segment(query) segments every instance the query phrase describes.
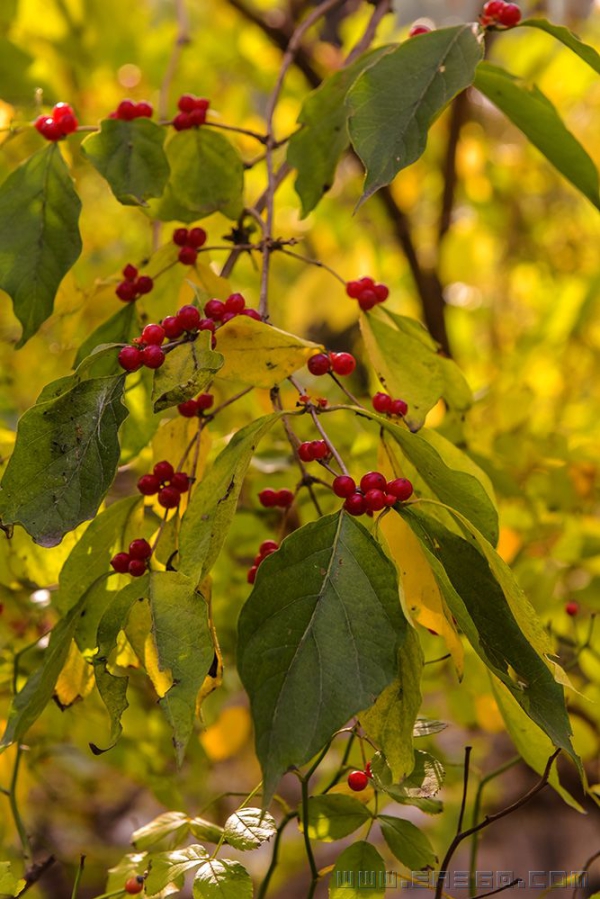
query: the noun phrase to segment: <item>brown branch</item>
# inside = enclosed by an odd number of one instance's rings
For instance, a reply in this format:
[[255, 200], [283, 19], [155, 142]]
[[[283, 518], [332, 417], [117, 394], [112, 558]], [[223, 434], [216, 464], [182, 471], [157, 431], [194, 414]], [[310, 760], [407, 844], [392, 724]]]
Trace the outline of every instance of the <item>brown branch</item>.
[[468, 116], [469, 103], [467, 91], [462, 91], [454, 100], [451, 107], [449, 122], [447, 150], [442, 171], [444, 183], [438, 232], [438, 249], [451, 224], [457, 181], [457, 173], [456, 162], [459, 139], [461, 130]]
[[25, 885], [19, 894], [19, 897], [23, 895], [32, 887], [37, 883], [44, 874], [55, 862], [55, 857], [51, 855], [43, 861], [34, 865], [25, 872], [24, 877], [26, 882]]

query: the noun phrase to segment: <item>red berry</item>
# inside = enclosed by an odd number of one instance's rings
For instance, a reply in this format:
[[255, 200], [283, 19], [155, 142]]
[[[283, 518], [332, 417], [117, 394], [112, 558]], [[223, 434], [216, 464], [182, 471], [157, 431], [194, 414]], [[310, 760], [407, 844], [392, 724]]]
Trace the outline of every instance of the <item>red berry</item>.
[[382, 392], [378, 392], [373, 396], [372, 401], [373, 408], [379, 413], [384, 414], [389, 412], [392, 403], [392, 399], [389, 395]]
[[204, 305], [204, 312], [207, 317], [213, 320], [220, 321], [225, 313], [225, 305], [220, 299], [211, 299]]
[[63, 135], [67, 135], [72, 133], [76, 131], [78, 126], [78, 121], [76, 117], [72, 114], [65, 114], [58, 122], [61, 131]]
[[574, 601], [570, 601], [565, 604], [565, 611], [568, 616], [575, 617], [579, 612], [579, 607], [578, 603]]
[[169, 462], [164, 460], [155, 464], [153, 468], [153, 472], [159, 479], [161, 483], [170, 481], [174, 474], [174, 470], [173, 465]]
[[190, 480], [187, 474], [183, 472], [176, 472], [173, 476], [170, 482], [170, 487], [174, 488], [181, 493], [185, 493], [189, 490]]
[[251, 318], [258, 321], [262, 321], [261, 315], [257, 310], [250, 308], [246, 308], [242, 310], [241, 314]]
[[176, 508], [179, 504], [181, 496], [180, 491], [174, 487], [166, 486], [159, 491], [158, 498], [158, 503], [166, 509]]
[[195, 107], [196, 99], [193, 95], [189, 94], [184, 94], [179, 98], [177, 106], [180, 111], [184, 113], [188, 113], [192, 111]]
[[261, 504], [262, 505], [267, 508], [274, 507], [278, 504], [278, 494], [274, 489], [267, 488], [258, 493], [258, 497]]
[[142, 101], [136, 104], [136, 117], [146, 117], [150, 118], [153, 114], [153, 107], [148, 101]]
[[359, 306], [362, 311], [366, 312], [371, 310], [376, 305], [378, 301], [375, 292], [370, 289], [366, 289], [361, 295], [358, 300]]
[[208, 393], [203, 393], [196, 398], [196, 402], [199, 410], [205, 411], [212, 407], [214, 403], [214, 396]]
[[308, 361], [307, 365], [310, 373], [316, 376], [320, 376], [328, 373], [331, 369], [330, 357], [323, 353], [319, 353], [311, 357]]
[[186, 113], [180, 113], [174, 117], [173, 121], [173, 125], [176, 131], [186, 130], [192, 127], [190, 119], [190, 114]]
[[137, 483], [138, 490], [145, 496], [149, 496], [157, 494], [160, 488], [160, 482], [159, 478], [152, 474], [147, 474], [141, 477], [140, 477]]
[[136, 894], [140, 893], [143, 889], [143, 878], [137, 877], [132, 877], [127, 880], [124, 887], [125, 892], [131, 894]]
[[201, 247], [205, 244], [207, 237], [205, 230], [200, 227], [196, 227], [189, 230], [188, 241], [188, 246], [190, 246], [197, 249]]
[[410, 498], [414, 491], [412, 483], [407, 478], [397, 478], [387, 483], [387, 486], [383, 488], [388, 493], [394, 495], [399, 501], [405, 501]]
[[361, 478], [360, 485], [361, 490], [365, 493], [371, 490], [386, 490], [386, 479], [380, 472], [368, 472]]
[[381, 510], [386, 506], [385, 498], [385, 494], [382, 490], [376, 489], [371, 489], [365, 495], [365, 500], [366, 506], [369, 511], [376, 512]]
[[124, 302], [132, 302], [137, 298], [138, 294], [137, 285], [133, 282], [128, 280], [120, 283], [116, 289], [116, 294], [118, 298]]
[[265, 554], [274, 552], [279, 548], [279, 544], [273, 540], [267, 540], [262, 542], [259, 548], [259, 553], [264, 556]]
[[498, 15], [499, 24], [507, 28], [515, 27], [521, 20], [521, 11], [518, 5], [511, 3], [505, 3], [502, 9]]
[[249, 569], [247, 576], [247, 582], [250, 584], [254, 584], [258, 567], [256, 564]]
[[150, 558], [152, 554], [152, 549], [148, 541], [142, 538], [139, 538], [132, 541], [129, 546], [129, 553], [132, 559], [145, 560]]
[[331, 367], [334, 373], [341, 376], [345, 376], [351, 374], [354, 370], [356, 366], [356, 360], [350, 353], [333, 353], [331, 359]]
[[134, 577], [139, 577], [143, 575], [146, 571], [147, 565], [146, 561], [139, 559], [131, 559], [128, 568], [128, 572]]
[[421, 24], [417, 24], [412, 26], [409, 32], [409, 37], [411, 38], [423, 34], [429, 33], [432, 29], [428, 26]]
[[245, 309], [245, 298], [239, 293], [234, 293], [229, 296], [225, 302], [225, 310], [228, 312], [239, 314]]
[[110, 564], [114, 571], [120, 573], [127, 573], [129, 567], [130, 559], [129, 553], [122, 552], [118, 553], [111, 559]]
[[348, 776], [347, 780], [349, 788], [356, 792], [361, 792], [368, 786], [369, 778], [367, 774], [363, 771], [352, 771]]
[[154, 370], [161, 367], [165, 360], [165, 354], [161, 347], [154, 345], [150, 345], [141, 351], [142, 364], [146, 367]]
[[203, 330], [208, 330], [214, 333], [216, 326], [215, 322], [211, 319], [207, 318], [201, 318], [198, 324], [198, 329], [202, 331]]
[[346, 292], [349, 297], [354, 299], [358, 299], [362, 291], [363, 287], [360, 281], [349, 281], [346, 285]]
[[311, 445], [312, 449], [313, 457], [316, 460], [320, 460], [324, 459], [330, 455], [330, 451], [327, 443], [323, 440], [316, 441], [312, 441]]
[[392, 507], [397, 503], [398, 499], [395, 495], [390, 493], [386, 493], [385, 496], [385, 505], [388, 507]]
[[71, 105], [63, 102], [58, 102], [53, 108], [52, 113], [52, 117], [55, 122], [59, 122], [63, 120], [66, 116], [74, 116], [74, 112]]
[[149, 324], [144, 327], [141, 336], [142, 342], [146, 344], [156, 345], [160, 346], [163, 342], [166, 335], [163, 327], [158, 324]]
[[298, 455], [300, 459], [304, 462], [310, 462], [314, 460], [313, 448], [311, 442], [304, 442], [299, 445], [298, 450]]
[[486, 18], [493, 19], [499, 16], [505, 5], [505, 0], [490, 0], [483, 5], [482, 13]]
[[370, 762], [368, 762], [365, 767], [365, 773], [370, 780], [373, 776]]
[[407, 413], [408, 409], [406, 402], [399, 400], [393, 400], [390, 406], [390, 414], [398, 416], [403, 416]]
[[124, 268], [122, 272], [123, 276], [125, 280], [132, 281], [136, 279], [138, 275], [138, 268], [131, 264], [127, 264]]
[[147, 294], [152, 291], [154, 284], [153, 279], [148, 276], [140, 276], [135, 283], [139, 294], [143, 295]]
[[193, 247], [189, 246], [185, 246], [180, 249], [178, 254], [178, 258], [180, 262], [186, 265], [194, 265], [197, 259], [198, 251]]
[[196, 127], [200, 126], [205, 123], [206, 119], [206, 110], [202, 109], [196, 108], [189, 115], [190, 127]]
[[188, 229], [184, 228], [179, 228], [174, 230], [173, 235], [173, 242], [178, 246], [182, 247], [187, 246], [189, 233]]
[[364, 514], [367, 509], [365, 498], [363, 494], [358, 492], [355, 492], [346, 498], [344, 504], [344, 508], [350, 515], [359, 516]]
[[127, 121], [133, 120], [136, 116], [136, 104], [127, 98], [119, 103], [116, 112], [116, 118]]
[[237, 317], [237, 313], [228, 311], [226, 311], [223, 315], [221, 321], [222, 324], [225, 324], [230, 321], [236, 317]]
[[55, 122], [51, 117], [41, 116], [35, 121], [35, 127], [42, 136], [49, 141], [54, 142], [63, 138], [64, 136], [59, 123]]
[[192, 305], [185, 305], [178, 310], [176, 318], [179, 324], [184, 330], [189, 331], [197, 330], [200, 319], [200, 314], [198, 309]]
[[119, 363], [124, 370], [128, 372], [133, 372], [138, 370], [143, 364], [141, 351], [137, 347], [131, 346], [126, 346], [120, 350], [118, 357]]
[[198, 110], [202, 110], [207, 111], [210, 105], [209, 99], [196, 97], [194, 100], [194, 108]]
[[168, 316], [162, 320], [162, 326], [168, 339], [177, 339], [184, 333], [184, 329], [176, 316]]
[[335, 478], [332, 485], [334, 494], [341, 498], [347, 498], [354, 494], [356, 490], [356, 485], [354, 479], [346, 475], [342, 475]]
[[178, 405], [178, 410], [180, 414], [184, 417], [189, 418], [195, 417], [198, 413], [199, 409], [196, 400], [192, 399]]
[[376, 284], [374, 290], [377, 298], [377, 302], [380, 303], [384, 301], [388, 298], [389, 294], [389, 290], [387, 286], [382, 284]]
[[282, 489], [277, 492], [277, 500], [276, 505], [283, 508], [287, 508], [293, 504], [294, 498], [294, 494], [291, 490], [287, 489]]

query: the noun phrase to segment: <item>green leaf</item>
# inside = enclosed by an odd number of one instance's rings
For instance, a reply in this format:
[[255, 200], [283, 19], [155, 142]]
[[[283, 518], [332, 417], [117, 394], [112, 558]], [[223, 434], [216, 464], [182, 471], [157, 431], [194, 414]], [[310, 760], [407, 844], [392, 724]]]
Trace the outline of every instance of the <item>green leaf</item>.
[[163, 148], [165, 129], [146, 118], [139, 118], [134, 120], [106, 119], [101, 122], [100, 131], [87, 137], [82, 144], [82, 151], [96, 169], [107, 181], [115, 197], [124, 205], [147, 205], [146, 200], [161, 196], [170, 174], [169, 164]]
[[349, 127], [352, 144], [365, 166], [366, 177], [361, 204], [381, 187], [391, 182], [398, 172], [418, 159], [425, 150], [429, 128], [453, 97], [472, 84], [476, 66], [483, 57], [483, 43], [475, 25], [467, 24], [437, 30], [406, 41], [366, 70], [349, 91], [346, 103], [349, 113]]
[[369, 737], [378, 745], [384, 754], [392, 772], [394, 780], [400, 781], [414, 769], [413, 731], [417, 714], [421, 704], [420, 684], [423, 667], [423, 655], [418, 635], [414, 629], [409, 628], [403, 645], [398, 655], [398, 674], [394, 681], [382, 692], [373, 706], [359, 716], [361, 723]]
[[585, 43], [566, 27], [554, 24], [542, 18], [532, 18], [521, 21], [520, 26], [536, 28], [549, 34], [558, 40], [575, 53], [595, 71], [600, 74], [600, 54], [592, 47]]
[[440, 762], [428, 753], [418, 750], [415, 753], [415, 765], [411, 774], [400, 783], [395, 782], [390, 768], [383, 754], [379, 751], [371, 758], [371, 768], [375, 785], [401, 804], [412, 805], [429, 814], [439, 814], [442, 810], [442, 803], [434, 798], [441, 788], [445, 774], [443, 767]]
[[219, 843], [224, 837], [224, 829], [215, 824], [200, 817], [195, 817], [190, 820], [190, 832], [196, 838], [206, 842]]
[[[168, 839], [174, 844], [184, 839], [189, 831], [189, 817], [181, 812], [171, 811], [162, 814], [137, 830], [132, 834], [131, 841], [134, 846], [139, 849], [148, 849]], [[199, 847], [188, 847], [195, 849]]]
[[288, 144], [287, 163], [297, 170], [295, 190], [302, 202], [302, 214], [304, 218], [317, 205], [323, 195], [331, 188], [339, 160], [349, 144], [347, 125], [347, 112], [344, 107], [347, 92], [360, 74], [384, 55], [392, 50], [394, 46], [386, 46], [365, 53], [352, 64], [329, 77], [305, 99], [297, 121], [303, 127], [292, 136]]
[[329, 887], [329, 899], [384, 899], [386, 892], [386, 869], [384, 861], [375, 847], [364, 841], [359, 841], [347, 848], [338, 858], [332, 871]]
[[162, 200], [150, 204], [153, 216], [163, 221], [177, 220], [189, 223], [205, 217], [217, 211], [234, 220], [238, 218], [243, 209], [244, 170], [241, 158], [229, 141], [221, 135], [207, 128], [193, 128], [176, 134], [167, 142], [166, 153], [171, 172]]
[[194, 870], [208, 858], [208, 853], [202, 845], [192, 845], [187, 847], [169, 852], [159, 853], [153, 855], [149, 874], [146, 880], [145, 891], [148, 896], [153, 896], [166, 888], [169, 884], [174, 882], [183, 885], [182, 879], [188, 871]]
[[197, 873], [193, 883], [193, 899], [252, 899], [253, 893], [253, 886], [249, 875], [245, 868], [238, 862], [224, 859], [212, 859], [202, 865]]
[[237, 432], [214, 462], [208, 473], [194, 491], [188, 507], [183, 515], [179, 543], [179, 570], [197, 582], [201, 582], [212, 567], [218, 556], [234, 516], [245, 475], [258, 443], [280, 416], [275, 413], [258, 419]]
[[61, 281], [80, 255], [82, 246], [78, 225], [81, 204], [58, 146], [55, 144], [37, 152], [10, 174], [0, 188], [0, 288], [6, 291], [13, 300], [15, 314], [23, 326], [22, 336], [17, 346], [21, 348], [53, 312], [54, 300]]
[[411, 871], [422, 870], [428, 868], [434, 868], [437, 858], [427, 836], [417, 827], [409, 821], [391, 816], [381, 815], [377, 818], [381, 826], [382, 834], [388, 846], [395, 857]]
[[478, 68], [474, 84], [476, 88], [506, 115], [510, 120], [555, 167], [564, 177], [596, 206], [600, 209], [599, 179], [597, 170], [590, 156], [571, 132], [567, 129], [550, 101], [535, 85], [531, 85], [500, 68], [483, 62]]
[[276, 824], [272, 816], [267, 812], [257, 808], [242, 808], [230, 816], [226, 821], [224, 826], [225, 840], [233, 847], [240, 850], [247, 850], [254, 849], [273, 837], [276, 832]]
[[211, 335], [207, 330], [199, 334], [196, 340], [183, 343], [168, 353], [164, 363], [155, 373], [152, 396], [155, 412], [160, 412], [195, 396], [210, 384], [218, 370], [222, 367], [224, 360], [221, 353], [213, 351], [210, 347]]
[[11, 861], [0, 862], [0, 897], [14, 897], [19, 895], [26, 885], [26, 880], [18, 878], [11, 872]]
[[447, 728], [447, 723], [441, 721], [418, 717], [415, 723], [413, 731], [413, 737], [418, 738], [436, 734]]
[[214, 655], [214, 647], [208, 621], [208, 607], [200, 593], [196, 591], [194, 582], [179, 572], [163, 572], [153, 571], [150, 575], [150, 586], [149, 595], [152, 620], [152, 633], [157, 648], [159, 670], [171, 672], [173, 684], [159, 702], [173, 730], [173, 740], [180, 763], [192, 732], [195, 718], [197, 695], [210, 668]]
[[365, 805], [357, 799], [350, 796], [332, 794], [313, 797], [308, 800], [308, 832], [310, 839], [326, 842], [332, 842], [347, 836], [355, 831], [362, 825], [372, 818], [371, 813]]
[[[118, 344], [129, 343], [132, 338], [139, 335], [140, 329], [135, 303], [126, 303], [124, 307], [96, 328], [84, 341], [78, 349], [74, 362], [76, 368], [91, 353], [100, 346], [108, 344]], [[109, 364], [114, 368], [101, 374], [112, 374], [116, 372], [120, 372], [117, 354], [115, 353]]]
[[118, 429], [128, 413], [122, 402], [125, 379], [124, 375], [83, 380], [76, 374], [49, 385], [32, 408], [27, 411], [19, 421], [16, 444], [0, 486], [0, 515], [5, 525], [17, 523], [23, 526], [38, 544], [48, 547], [56, 546], [68, 532], [95, 515], [114, 478], [119, 460]]
[[253, 590], [240, 615], [238, 637], [238, 671], [249, 696], [255, 729], [257, 754], [263, 771], [264, 788], [263, 799], [266, 808], [282, 774], [291, 765], [304, 765], [351, 716], [370, 706], [396, 675], [397, 652], [406, 632], [406, 623], [399, 605], [396, 569], [364, 527], [343, 511], [309, 524], [291, 534], [261, 566]]

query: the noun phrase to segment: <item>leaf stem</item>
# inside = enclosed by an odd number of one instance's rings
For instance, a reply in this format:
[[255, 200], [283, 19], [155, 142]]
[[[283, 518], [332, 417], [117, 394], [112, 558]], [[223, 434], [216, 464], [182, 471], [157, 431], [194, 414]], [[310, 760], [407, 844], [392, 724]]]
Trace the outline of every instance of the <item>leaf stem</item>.
[[314, 893], [318, 879], [318, 871], [314, 857], [310, 840], [309, 831], [308, 796], [308, 780], [309, 774], [304, 777], [300, 776], [301, 781], [302, 799], [302, 813], [303, 835], [307, 857], [312, 875], [311, 889], [308, 895], [310, 899]]
[[[482, 778], [477, 788], [474, 801], [471, 819], [472, 826], [476, 824], [480, 816], [483, 793], [486, 786], [492, 781], [513, 767], [521, 760], [521, 756], [515, 756]], [[473, 837], [471, 844], [469, 875], [469, 882], [471, 891], [474, 891], [475, 885], [475, 874], [476, 870], [479, 841], [479, 836], [477, 832]]]
[[23, 851], [23, 855], [25, 859], [33, 859], [33, 853], [32, 846], [19, 810], [16, 795], [18, 777], [23, 747], [18, 743], [16, 751], [16, 755], [10, 784], [8, 798], [11, 811], [21, 844]]
[[79, 887], [80, 883], [83, 873], [85, 861], [85, 856], [81, 855], [79, 865], [76, 873], [71, 899], [76, 899], [79, 891]]
[[289, 812], [283, 819], [278, 826], [273, 846], [271, 860], [264, 879], [261, 884], [257, 895], [257, 899], [263, 899], [266, 895], [273, 874], [277, 866], [281, 839], [284, 831], [290, 821], [297, 817], [297, 812]]

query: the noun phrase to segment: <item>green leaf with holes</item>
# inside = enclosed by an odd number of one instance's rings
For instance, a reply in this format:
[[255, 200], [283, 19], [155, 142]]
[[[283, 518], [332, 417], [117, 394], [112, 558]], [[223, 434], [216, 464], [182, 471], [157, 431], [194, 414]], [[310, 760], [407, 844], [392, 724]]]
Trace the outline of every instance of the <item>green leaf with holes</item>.
[[216, 373], [223, 365], [223, 355], [210, 349], [211, 334], [207, 331], [202, 331], [196, 340], [186, 342], [176, 347], [166, 355], [165, 363], [155, 372], [152, 396], [155, 412], [162, 411], [194, 397], [211, 383]]
[[228, 844], [239, 850], [249, 850], [254, 849], [273, 837], [276, 832], [276, 824], [271, 814], [258, 808], [246, 807], [238, 810], [227, 819], [224, 826], [224, 836]]
[[239, 862], [225, 859], [211, 859], [204, 863], [197, 873], [193, 883], [193, 899], [252, 899], [253, 893], [253, 887], [251, 879], [247, 871]]

